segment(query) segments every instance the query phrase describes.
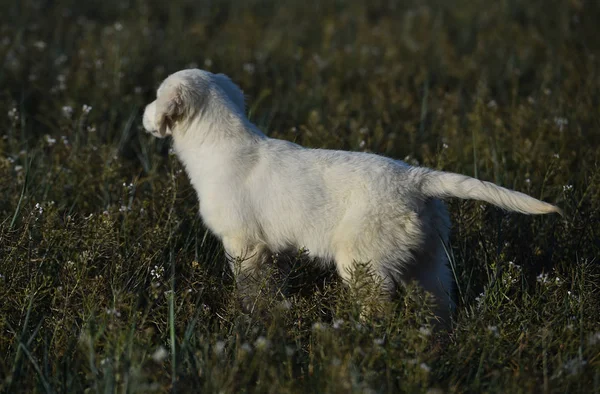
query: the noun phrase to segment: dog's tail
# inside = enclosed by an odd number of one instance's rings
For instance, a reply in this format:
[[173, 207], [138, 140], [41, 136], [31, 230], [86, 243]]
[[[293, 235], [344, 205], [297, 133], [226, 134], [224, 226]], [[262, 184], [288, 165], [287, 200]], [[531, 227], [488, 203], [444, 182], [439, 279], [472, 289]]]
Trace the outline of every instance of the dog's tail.
[[428, 197], [435, 197], [439, 198], [450, 197], [455, 197], [463, 199], [472, 199], [484, 201], [495, 205], [506, 210], [514, 211], [526, 214], [538, 214], [559, 213], [562, 217], [563, 213], [561, 209], [553, 205], [541, 201], [522, 193], [504, 188], [491, 183], [455, 173], [450, 173], [419, 168], [416, 178], [419, 183], [421, 192]]

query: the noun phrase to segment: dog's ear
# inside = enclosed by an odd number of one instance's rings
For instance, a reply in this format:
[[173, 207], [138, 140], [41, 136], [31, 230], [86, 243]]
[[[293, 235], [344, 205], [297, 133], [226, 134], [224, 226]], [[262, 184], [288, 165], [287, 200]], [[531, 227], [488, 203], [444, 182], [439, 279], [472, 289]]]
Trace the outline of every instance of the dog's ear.
[[155, 120], [158, 133], [164, 137], [172, 134], [173, 123], [182, 115], [184, 111], [183, 94], [181, 85], [172, 85], [170, 86], [165, 86], [160, 94], [157, 98], [156, 105]]
[[243, 91], [227, 76], [223, 74], [215, 74], [215, 80], [218, 85], [222, 89], [232, 102], [241, 112], [243, 115], [245, 112], [245, 99]]

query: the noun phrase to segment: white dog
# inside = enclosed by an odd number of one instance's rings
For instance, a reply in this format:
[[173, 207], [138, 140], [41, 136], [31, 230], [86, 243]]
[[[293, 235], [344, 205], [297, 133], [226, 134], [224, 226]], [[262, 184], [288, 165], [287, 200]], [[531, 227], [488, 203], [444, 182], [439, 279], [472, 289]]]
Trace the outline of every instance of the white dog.
[[381, 278], [385, 290], [392, 292], [395, 284], [416, 281], [435, 296], [439, 304], [438, 315], [446, 318], [452, 305], [451, 292], [453, 282], [445, 250], [449, 235], [450, 221], [445, 205], [439, 198], [454, 197], [486, 201], [504, 209], [529, 214], [561, 213], [559, 208], [520, 193], [462, 175], [409, 166], [404, 162], [372, 154], [355, 152], [309, 149], [287, 141], [269, 138], [245, 117], [243, 93], [227, 76], [191, 68], [171, 75], [159, 86], [156, 100], [146, 107], [143, 119], [144, 129], [158, 137], [172, 136], [175, 150], [186, 169], [200, 201], [200, 212], [205, 225], [222, 241], [231, 263], [237, 258], [244, 273], [253, 272], [269, 254], [294, 248], [303, 248], [322, 261], [334, 262], [341, 278], [348, 280], [354, 262], [369, 263], [373, 273]]

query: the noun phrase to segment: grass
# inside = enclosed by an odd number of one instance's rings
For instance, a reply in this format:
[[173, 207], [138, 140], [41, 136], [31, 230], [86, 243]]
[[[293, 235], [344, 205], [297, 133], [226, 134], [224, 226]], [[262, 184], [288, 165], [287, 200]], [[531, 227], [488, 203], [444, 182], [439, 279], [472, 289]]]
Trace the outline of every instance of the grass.
[[[4, 3], [0, 17], [0, 388], [1, 392], [268, 392], [272, 393], [421, 392], [600, 392], [600, 116], [600, 45], [597, 39], [600, 6], [594, 1], [386, 1], [308, 2], [244, 1], [100, 2], [23, 0]], [[195, 193], [167, 141], [157, 141], [141, 130], [141, 111], [167, 73], [191, 66], [226, 73], [247, 92], [249, 117], [270, 136], [297, 141], [305, 146], [370, 151], [437, 168], [477, 176], [558, 204], [567, 216], [529, 217], [505, 213], [477, 202], [449, 201], [454, 228], [449, 253], [457, 283], [457, 309], [450, 333], [431, 332], [429, 299], [416, 287], [405, 289], [377, 320], [360, 320], [362, 281], [359, 271], [354, 284], [346, 288], [330, 273], [308, 268], [299, 252], [289, 298], [264, 296], [263, 314], [242, 313], [220, 244], [201, 225]]]

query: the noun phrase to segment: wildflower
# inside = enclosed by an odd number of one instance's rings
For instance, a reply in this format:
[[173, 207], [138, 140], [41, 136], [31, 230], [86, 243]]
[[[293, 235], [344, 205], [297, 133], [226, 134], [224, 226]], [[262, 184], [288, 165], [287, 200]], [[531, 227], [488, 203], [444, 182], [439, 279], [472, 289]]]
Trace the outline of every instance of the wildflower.
[[585, 365], [587, 365], [587, 361], [582, 359], [576, 358], [569, 360], [563, 365], [563, 369], [565, 369], [569, 375], [572, 375], [579, 374], [582, 370]]
[[425, 363], [422, 363], [419, 365], [421, 369], [427, 373], [429, 373], [431, 371], [431, 367], [429, 366]]
[[32, 45], [36, 48], [41, 51], [42, 50], [44, 50], [47, 46], [47, 45], [44, 41], [38, 40], [40, 41], [37, 41]]
[[588, 343], [590, 346], [594, 346], [600, 343], [600, 331], [593, 333], [591, 333], [588, 337]]
[[118, 22], [116, 22], [113, 26], [116, 32], [117, 31], [122, 31], [123, 27], [122, 23]]
[[382, 346], [384, 343], [385, 342], [383, 338], [375, 338], [373, 341], [374, 344], [380, 346]]
[[540, 273], [536, 278], [537, 282], [543, 284], [545, 284], [549, 282], [549, 275], [546, 273]]
[[64, 116], [69, 119], [71, 118], [73, 112], [73, 108], [70, 106], [63, 106], [62, 109], [63, 116]]
[[246, 353], [250, 353], [252, 352], [252, 348], [250, 344], [246, 342], [239, 348]]
[[89, 126], [86, 128], [89, 133], [92, 133], [96, 131], [96, 127], [94, 125], [90, 125], [92, 126]]
[[442, 147], [444, 148], [442, 149], [448, 149], [448, 147], [449, 147], [447, 143], [443, 143]]
[[312, 330], [315, 331], [322, 331], [326, 329], [326, 327], [323, 323], [319, 322], [315, 322], [312, 326]]
[[553, 158], [557, 159], [561, 158], [560, 157], [558, 153], [554, 153], [553, 156]]
[[344, 324], [344, 320], [342, 319], [336, 319], [333, 323], [333, 325], [332, 325], [334, 329], [338, 329]]
[[92, 109], [92, 107], [85, 104], [82, 107], [82, 111], [85, 115], [89, 114]]
[[8, 118], [14, 123], [16, 123], [19, 119], [19, 115], [18, 111], [16, 107], [13, 107], [12, 109], [8, 111]]
[[254, 343], [255, 348], [258, 350], [265, 350], [269, 348], [270, 346], [270, 341], [264, 337], [263, 336], [259, 336]]
[[419, 331], [423, 336], [427, 336], [431, 335], [431, 329], [426, 327], [420, 327]]
[[120, 317], [121, 315], [119, 311], [114, 308], [110, 309], [106, 309], [106, 313], [109, 315], [112, 315], [116, 317]]
[[67, 146], [69, 143], [69, 141], [67, 137], [65, 136], [61, 136], [61, 139], [64, 145]]
[[478, 304], [481, 304], [483, 301], [485, 297], [485, 292], [483, 292], [479, 294], [480, 295], [476, 297], [475, 300]]
[[68, 57], [64, 54], [62, 54], [56, 58], [54, 62], [55, 65], [58, 66], [59, 66], [65, 63], [68, 59]]
[[282, 310], [290, 310], [292, 305], [290, 301], [286, 299], [284, 299], [279, 305]]
[[558, 127], [560, 132], [562, 132], [565, 126], [567, 126], [569, 122], [568, 123], [568, 119], [560, 117], [556, 117], [554, 118], [554, 122]]
[[225, 348], [225, 343], [222, 341], [217, 341], [214, 347], [214, 353], [218, 356], [220, 356], [223, 352]]
[[157, 265], [155, 265], [153, 269], [150, 272], [151, 275], [153, 279], [158, 280], [163, 276], [164, 272], [164, 267], [160, 267]]
[[366, 144], [365, 140], [361, 140], [359, 144], [360, 149], [361, 148], [364, 148]]
[[159, 346], [156, 350], [152, 355], [151, 358], [157, 363], [161, 363], [167, 357], [168, 353], [166, 349], [162, 346]]
[[499, 330], [497, 326], [491, 326], [491, 325], [487, 327], [487, 330], [491, 333], [496, 337], [499, 337]]
[[572, 190], [573, 189], [573, 185], [567, 184], [569, 185], [564, 185], [563, 188], [563, 192], [568, 192]]
[[15, 172], [19, 173], [20, 172], [23, 170], [23, 166], [19, 165], [16, 165], [14, 168]]
[[56, 139], [48, 135], [46, 135], [44, 136], [46, 143], [49, 145], [47, 146], [52, 146], [56, 143]]

